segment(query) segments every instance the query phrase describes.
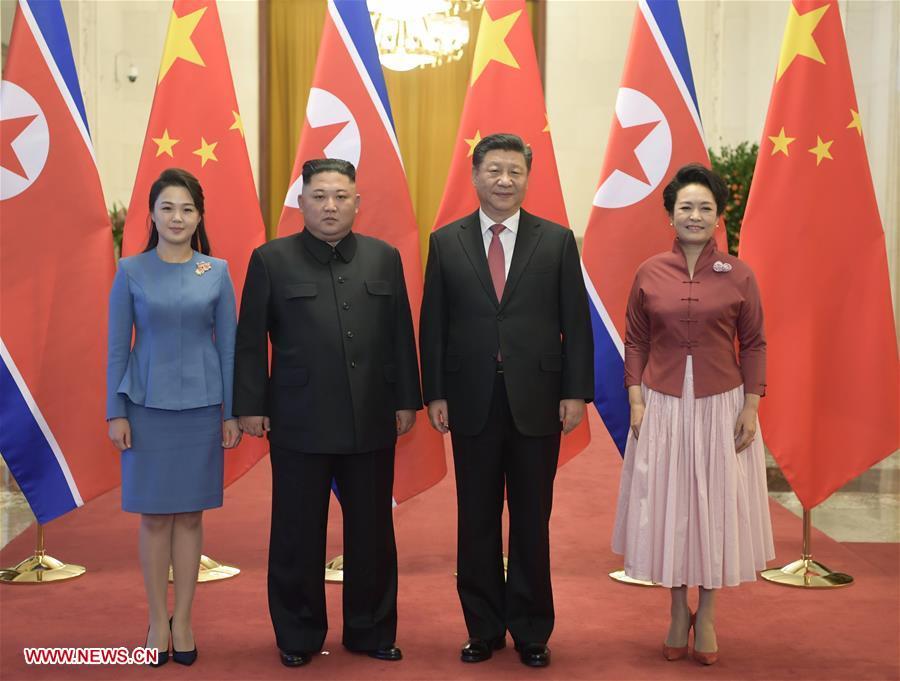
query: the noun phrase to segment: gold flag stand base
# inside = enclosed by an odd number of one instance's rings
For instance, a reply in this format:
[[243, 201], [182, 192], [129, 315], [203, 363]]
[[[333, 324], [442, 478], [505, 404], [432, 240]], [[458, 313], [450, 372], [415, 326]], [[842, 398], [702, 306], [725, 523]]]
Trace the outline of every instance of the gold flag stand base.
[[44, 547], [44, 539], [43, 526], [38, 523], [37, 528], [38, 533], [36, 547], [34, 554], [14, 567], [0, 570], [0, 583], [15, 584], [35, 584], [47, 582], [62, 581], [78, 577], [86, 572], [86, 568], [80, 565], [66, 564], [46, 554]]
[[325, 582], [330, 583], [343, 584], [343, 570], [344, 562], [343, 555], [339, 555], [326, 563], [325, 568]]
[[620, 583], [628, 585], [646, 587], [656, 587], [660, 585], [651, 581], [646, 581], [633, 578], [626, 575], [624, 569], [620, 569], [607, 574], [613, 580]]
[[788, 586], [803, 588], [837, 588], [847, 586], [853, 583], [853, 577], [847, 574], [832, 571], [820, 563], [813, 560], [810, 549], [811, 536], [811, 511], [804, 508], [803, 513], [803, 542], [801, 558], [781, 568], [769, 569], [760, 573], [762, 578], [773, 583]]
[[[205, 555], [201, 555], [197, 581], [199, 583], [218, 581], [231, 578], [237, 576], [240, 572], [239, 568], [232, 566], [223, 564]], [[169, 572], [169, 582], [174, 582], [174, 577], [172, 568], [170, 565]]]

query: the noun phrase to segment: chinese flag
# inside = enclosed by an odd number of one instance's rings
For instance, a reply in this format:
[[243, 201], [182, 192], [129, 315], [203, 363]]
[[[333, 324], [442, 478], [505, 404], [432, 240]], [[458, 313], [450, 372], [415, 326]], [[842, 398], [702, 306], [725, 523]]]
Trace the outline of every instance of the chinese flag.
[[[472, 69], [450, 169], [434, 227], [438, 228], [474, 212], [479, 205], [472, 181], [472, 152], [482, 137], [496, 133], [518, 134], [533, 150], [533, 161], [524, 209], [542, 218], [567, 226], [568, 222], [555, 159], [531, 30], [524, 0], [487, 0], [483, 9], [474, 51]], [[562, 439], [560, 465], [574, 457], [590, 443], [590, 431], [586, 417], [577, 429]]]
[[795, 0], [791, 5], [741, 236], [740, 253], [756, 273], [762, 293], [768, 343], [768, 396], [762, 401], [761, 418], [766, 441], [805, 509], [811, 509], [840, 487], [898, 448], [898, 359], [883, 229], [877, 208], [837, 1]]
[[[251, 251], [265, 241], [265, 232], [254, 183], [216, 3], [211, 1], [176, 0], [173, 5], [153, 104], [124, 232], [122, 255], [133, 255], [143, 250], [148, 238], [148, 199], [150, 186], [165, 168], [181, 167], [195, 175], [203, 186], [205, 202], [205, 221], [213, 255], [225, 258], [238, 296], [242, 290]], [[265, 441], [246, 437], [238, 449], [226, 454], [225, 485], [232, 483], [254, 465], [265, 453]]]

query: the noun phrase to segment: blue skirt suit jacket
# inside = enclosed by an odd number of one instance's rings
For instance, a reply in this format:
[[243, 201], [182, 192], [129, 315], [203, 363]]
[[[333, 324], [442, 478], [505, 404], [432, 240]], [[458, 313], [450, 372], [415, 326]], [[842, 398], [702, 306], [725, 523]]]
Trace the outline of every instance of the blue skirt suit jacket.
[[124, 510], [145, 513], [170, 513], [196, 511], [221, 505], [223, 481], [222, 420], [232, 418], [233, 363], [236, 325], [236, 309], [234, 292], [226, 261], [194, 252], [189, 262], [171, 264], [160, 259], [155, 249], [120, 260], [110, 295], [107, 382], [107, 419], [126, 417], [131, 424], [132, 447], [122, 453], [122, 501]]

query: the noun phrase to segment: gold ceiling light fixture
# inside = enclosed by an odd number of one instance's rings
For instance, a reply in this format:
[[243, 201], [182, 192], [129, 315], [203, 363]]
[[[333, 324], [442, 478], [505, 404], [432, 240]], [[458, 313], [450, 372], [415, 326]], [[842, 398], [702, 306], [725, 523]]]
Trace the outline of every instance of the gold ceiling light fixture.
[[384, 67], [396, 71], [407, 71], [428, 66], [435, 67], [445, 63], [459, 60], [470, 37], [468, 22], [464, 15], [483, 6], [485, 0], [367, 0], [381, 62]]

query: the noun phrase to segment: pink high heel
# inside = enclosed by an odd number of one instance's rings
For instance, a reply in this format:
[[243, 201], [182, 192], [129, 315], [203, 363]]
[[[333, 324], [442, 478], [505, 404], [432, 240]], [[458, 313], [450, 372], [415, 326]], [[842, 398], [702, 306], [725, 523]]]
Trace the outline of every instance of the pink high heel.
[[718, 651], [706, 652], [696, 650], [696, 629], [695, 631], [695, 646], [692, 652], [693, 659], [700, 664], [707, 666], [715, 664], [718, 660]]
[[[683, 659], [687, 656], [689, 647], [687, 643], [682, 647], [673, 647], [669, 646], [664, 643], [663, 648], [663, 652], [664, 658], [668, 661], [675, 661]], [[690, 615], [690, 621], [688, 633], [688, 643], [690, 636], [690, 630], [694, 627], [696, 614], [692, 612]]]

